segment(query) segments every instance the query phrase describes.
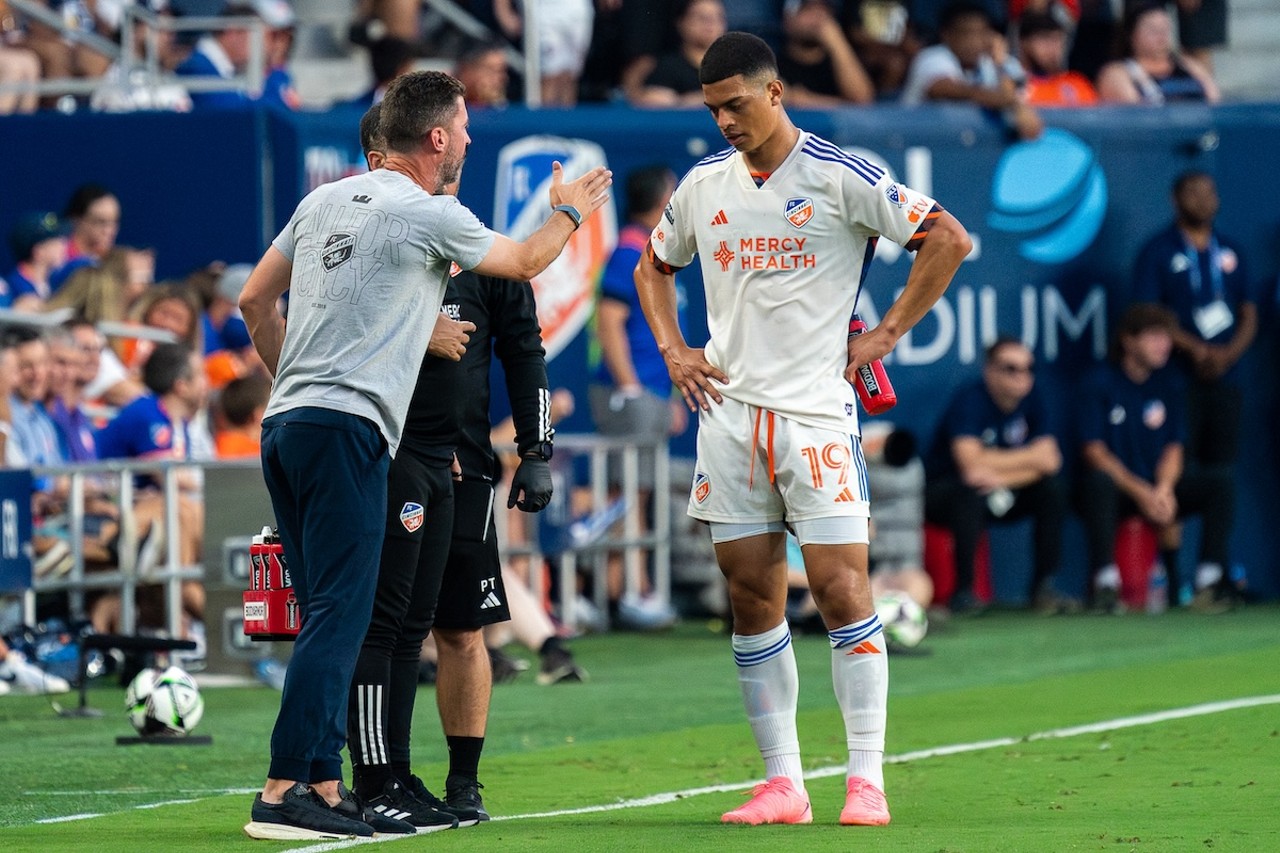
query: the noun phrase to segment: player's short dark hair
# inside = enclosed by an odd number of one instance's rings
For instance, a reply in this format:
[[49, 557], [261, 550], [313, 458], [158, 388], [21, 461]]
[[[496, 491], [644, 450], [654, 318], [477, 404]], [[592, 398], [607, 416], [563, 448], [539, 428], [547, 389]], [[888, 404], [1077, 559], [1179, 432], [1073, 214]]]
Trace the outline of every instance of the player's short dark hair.
[[733, 31], [724, 34], [715, 40], [703, 56], [699, 71], [699, 82], [704, 85], [713, 84], [738, 75], [749, 78], [765, 75], [776, 78], [778, 74], [775, 54], [763, 39], [745, 32]]
[[92, 183], [86, 183], [76, 188], [69, 199], [63, 213], [63, 217], [77, 219], [83, 217], [93, 203], [103, 198], [115, 196], [110, 190], [100, 184]]
[[1200, 169], [1189, 169], [1180, 173], [1176, 178], [1172, 186], [1172, 192], [1175, 197], [1180, 195], [1186, 188], [1191, 183], [1198, 180], [1206, 179], [1212, 182], [1214, 178], [1207, 171]]
[[986, 348], [985, 355], [985, 363], [989, 364], [993, 362], [1001, 350], [1010, 346], [1015, 346], [1026, 348], [1025, 342], [1020, 338], [1016, 336], [1007, 334], [1002, 334]]
[[458, 108], [456, 100], [465, 94], [465, 85], [450, 75], [437, 71], [414, 71], [396, 78], [388, 88], [381, 105], [380, 122], [388, 150], [403, 153], [412, 153], [432, 129], [445, 126], [454, 116]]
[[250, 425], [257, 409], [267, 404], [270, 392], [270, 381], [260, 375], [254, 374], [249, 376], [233, 379], [221, 390], [219, 397], [219, 405], [228, 423], [236, 427], [244, 427]]
[[162, 395], [170, 392], [179, 380], [192, 378], [193, 370], [190, 357], [193, 351], [183, 343], [158, 343], [143, 366], [142, 379], [147, 388], [157, 395]]
[[634, 217], [639, 214], [651, 211], [662, 204], [672, 178], [672, 170], [664, 164], [652, 164], [637, 168], [628, 174], [626, 184], [627, 216]]
[[998, 28], [998, 24], [991, 10], [985, 5], [974, 0], [955, 0], [949, 3], [941, 10], [938, 20], [938, 32], [944, 32], [952, 28], [959, 20], [971, 16], [979, 16], [992, 29]]
[[371, 151], [383, 151], [386, 146], [386, 141], [381, 129], [381, 122], [380, 117], [381, 113], [380, 104], [373, 104], [365, 113], [360, 120], [359, 129], [360, 142], [363, 153], [367, 157]]

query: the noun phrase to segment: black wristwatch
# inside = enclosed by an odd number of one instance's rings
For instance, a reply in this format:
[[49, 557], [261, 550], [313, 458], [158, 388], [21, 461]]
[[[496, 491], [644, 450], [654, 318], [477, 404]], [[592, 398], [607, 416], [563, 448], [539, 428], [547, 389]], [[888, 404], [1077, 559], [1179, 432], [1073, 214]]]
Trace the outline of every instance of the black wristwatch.
[[553, 445], [551, 441], [544, 441], [528, 446], [520, 452], [521, 458], [538, 458], [544, 461], [549, 461], [553, 455]]

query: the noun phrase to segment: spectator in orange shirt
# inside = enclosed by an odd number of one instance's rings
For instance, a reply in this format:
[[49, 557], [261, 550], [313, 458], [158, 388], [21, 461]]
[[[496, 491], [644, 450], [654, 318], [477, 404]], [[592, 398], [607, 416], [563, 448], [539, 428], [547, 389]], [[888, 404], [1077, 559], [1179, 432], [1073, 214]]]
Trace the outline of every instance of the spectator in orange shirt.
[[268, 401], [270, 386], [269, 380], [257, 373], [244, 377], [231, 380], [221, 391], [218, 398], [217, 413], [216, 451], [218, 459], [257, 458], [260, 454], [261, 421]]
[[1040, 12], [1026, 11], [1018, 24], [1019, 44], [1022, 64], [1028, 75], [1025, 94], [1027, 103], [1044, 107], [1078, 107], [1095, 105], [1098, 100], [1097, 93], [1090, 81], [1079, 72], [1067, 70], [1068, 35], [1062, 22], [1054, 16]]

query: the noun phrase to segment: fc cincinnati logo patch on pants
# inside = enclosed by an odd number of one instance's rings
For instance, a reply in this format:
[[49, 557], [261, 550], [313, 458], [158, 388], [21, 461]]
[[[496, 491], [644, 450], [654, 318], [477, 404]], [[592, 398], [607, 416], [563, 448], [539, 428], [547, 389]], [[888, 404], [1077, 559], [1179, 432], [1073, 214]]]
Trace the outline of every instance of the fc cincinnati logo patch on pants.
[[402, 524], [407, 531], [411, 533], [417, 531], [422, 525], [424, 517], [424, 509], [422, 505], [414, 502], [406, 502], [400, 512], [399, 517]]

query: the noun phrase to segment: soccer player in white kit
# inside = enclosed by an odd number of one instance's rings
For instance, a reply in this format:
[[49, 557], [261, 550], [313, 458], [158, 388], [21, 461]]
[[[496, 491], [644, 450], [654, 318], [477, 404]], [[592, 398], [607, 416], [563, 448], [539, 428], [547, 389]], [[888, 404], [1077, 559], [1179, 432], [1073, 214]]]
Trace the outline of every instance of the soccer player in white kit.
[[[734, 625], [732, 644], [747, 715], [765, 764], [766, 778], [746, 804], [723, 815], [724, 823], [810, 823], [813, 817], [803, 779], [796, 723], [798, 676], [784, 611], [786, 594], [785, 526], [799, 538], [812, 593], [829, 632], [834, 688], [845, 722], [849, 759], [843, 825], [884, 825], [890, 821], [882, 775], [888, 675], [884, 636], [873, 606], [867, 575], [869, 503], [851, 382], [857, 368], [885, 355], [940, 297], [972, 245], [963, 227], [932, 199], [895, 182], [882, 169], [794, 126], [782, 105], [783, 88], [771, 49], [756, 36], [731, 31], [710, 46], [699, 68], [705, 103], [731, 148], [703, 159], [684, 176], [634, 273], [643, 308], [676, 386], [701, 419], [689, 514], [709, 523], [719, 565], [727, 580]], [[876, 328], [855, 338], [847, 333], [855, 297], [880, 234], [917, 253], [903, 290]], [[710, 339], [705, 349], [689, 348], [678, 327], [673, 273], [699, 256], [705, 285]]]

